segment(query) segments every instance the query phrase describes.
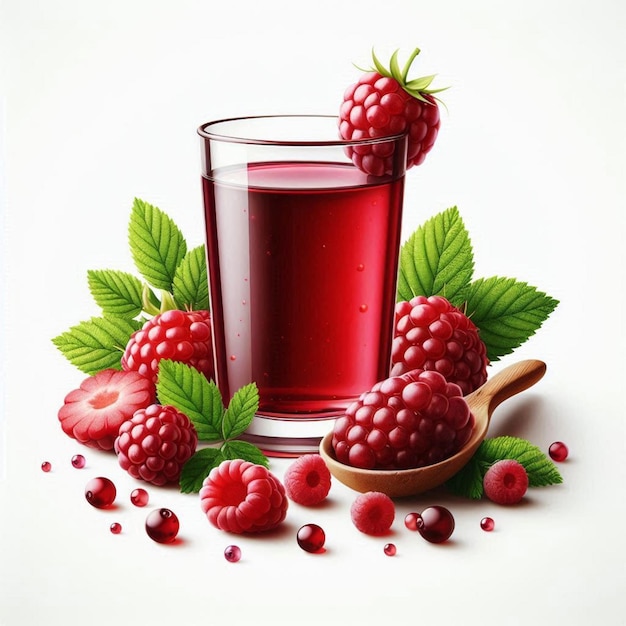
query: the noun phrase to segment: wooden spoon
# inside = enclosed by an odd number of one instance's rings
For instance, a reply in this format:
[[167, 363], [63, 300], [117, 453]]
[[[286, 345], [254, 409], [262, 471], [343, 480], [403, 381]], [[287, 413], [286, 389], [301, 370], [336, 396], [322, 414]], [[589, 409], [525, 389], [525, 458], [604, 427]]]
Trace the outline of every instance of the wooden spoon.
[[461, 469], [471, 458], [485, 437], [494, 410], [505, 400], [529, 388], [542, 378], [546, 370], [546, 364], [538, 360], [524, 360], [509, 366], [497, 373], [478, 389], [465, 397], [475, 419], [475, 425], [470, 439], [460, 451], [448, 459], [435, 464], [414, 469], [396, 470], [369, 470], [352, 467], [339, 462], [335, 458], [331, 443], [332, 432], [327, 434], [320, 443], [320, 453], [333, 476], [346, 485], [360, 492], [379, 491], [385, 493], [391, 497], [400, 497], [418, 494], [434, 488], [444, 483]]

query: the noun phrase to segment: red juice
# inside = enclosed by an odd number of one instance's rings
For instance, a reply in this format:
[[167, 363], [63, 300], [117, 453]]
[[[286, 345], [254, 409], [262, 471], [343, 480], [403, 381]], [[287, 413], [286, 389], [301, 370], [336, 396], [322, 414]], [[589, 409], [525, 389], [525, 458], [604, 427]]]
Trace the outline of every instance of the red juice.
[[260, 415], [299, 418], [339, 415], [358, 395], [389, 374], [404, 178], [371, 180], [354, 166], [335, 163], [287, 163], [263, 163], [225, 170], [203, 181], [207, 246], [218, 385], [226, 402], [239, 387], [254, 381], [260, 390]]

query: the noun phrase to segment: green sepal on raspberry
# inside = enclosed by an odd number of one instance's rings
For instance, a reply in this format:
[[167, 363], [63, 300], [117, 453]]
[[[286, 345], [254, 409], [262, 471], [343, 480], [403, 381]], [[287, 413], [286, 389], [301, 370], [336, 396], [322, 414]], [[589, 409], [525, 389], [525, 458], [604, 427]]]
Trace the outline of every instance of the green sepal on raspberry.
[[410, 96], [427, 104], [431, 104], [432, 100], [427, 98], [426, 96], [445, 91], [448, 87], [435, 89], [431, 89], [430, 86], [436, 75], [425, 76], [409, 80], [408, 75], [414, 61], [421, 52], [420, 48], [415, 48], [401, 71], [398, 60], [399, 50], [394, 51], [390, 59], [389, 68], [386, 68], [380, 61], [372, 49], [372, 56], [374, 67], [370, 71], [375, 71], [385, 77], [389, 77], [395, 79], [399, 84]]

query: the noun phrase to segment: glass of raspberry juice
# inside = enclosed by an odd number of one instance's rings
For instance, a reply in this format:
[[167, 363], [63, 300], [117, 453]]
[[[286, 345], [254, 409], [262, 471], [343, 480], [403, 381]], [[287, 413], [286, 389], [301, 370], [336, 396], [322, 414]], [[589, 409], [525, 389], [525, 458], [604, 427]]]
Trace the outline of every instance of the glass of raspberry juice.
[[[400, 239], [406, 148], [405, 135], [346, 141], [338, 139], [337, 118], [330, 116], [262, 116], [214, 121], [201, 126], [205, 223], [216, 380], [226, 404], [237, 389], [254, 381], [259, 388], [259, 410], [244, 437], [272, 456], [290, 456], [316, 450], [322, 436], [332, 428], [332, 422], [356, 397], [389, 374]], [[374, 177], [356, 166], [365, 155], [384, 164], [385, 173]]]

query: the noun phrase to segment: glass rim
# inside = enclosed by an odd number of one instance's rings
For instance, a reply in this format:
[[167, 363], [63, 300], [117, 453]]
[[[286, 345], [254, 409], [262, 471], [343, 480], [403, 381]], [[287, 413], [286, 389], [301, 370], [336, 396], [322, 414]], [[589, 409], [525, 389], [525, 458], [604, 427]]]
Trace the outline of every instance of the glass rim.
[[338, 136], [333, 139], [320, 140], [314, 139], [266, 139], [255, 137], [246, 137], [243, 133], [239, 134], [231, 133], [212, 132], [208, 129], [219, 124], [234, 122], [286, 119], [316, 119], [339, 120], [338, 116], [334, 115], [314, 114], [277, 114], [269, 115], [240, 116], [215, 120], [201, 124], [196, 131], [204, 139], [212, 140], [230, 143], [272, 146], [288, 146], [297, 147], [301, 146], [316, 147], [351, 146], [373, 145], [401, 140], [406, 136], [406, 131], [399, 133], [378, 137], [368, 137], [356, 139], [344, 139]]

